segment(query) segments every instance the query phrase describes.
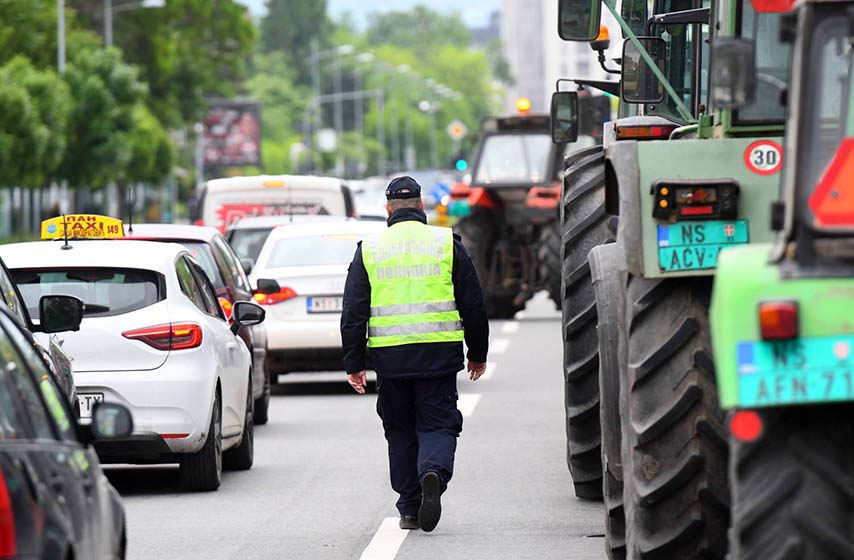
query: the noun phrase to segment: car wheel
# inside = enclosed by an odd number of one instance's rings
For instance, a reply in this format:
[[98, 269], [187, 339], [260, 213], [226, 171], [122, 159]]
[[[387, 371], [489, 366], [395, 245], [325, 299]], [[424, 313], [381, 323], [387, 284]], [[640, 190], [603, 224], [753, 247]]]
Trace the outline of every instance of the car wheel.
[[254, 425], [265, 425], [268, 421], [268, 413], [271, 394], [271, 385], [269, 376], [265, 371], [264, 380], [264, 388], [261, 398], [254, 400]]
[[221, 483], [223, 461], [222, 452], [221, 403], [218, 391], [215, 396], [207, 438], [202, 449], [195, 453], [183, 456], [180, 461], [180, 472], [183, 485], [188, 491], [213, 491], [218, 489]]
[[247, 392], [246, 414], [244, 424], [244, 433], [240, 444], [236, 447], [227, 451], [224, 456], [224, 464], [226, 469], [233, 470], [248, 470], [252, 467], [254, 459], [254, 400], [252, 396], [252, 385], [250, 376]]

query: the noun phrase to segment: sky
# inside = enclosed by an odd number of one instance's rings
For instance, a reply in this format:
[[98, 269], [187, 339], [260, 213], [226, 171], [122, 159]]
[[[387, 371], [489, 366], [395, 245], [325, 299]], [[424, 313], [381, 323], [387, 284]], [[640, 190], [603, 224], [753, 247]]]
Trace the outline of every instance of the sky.
[[[358, 24], [364, 23], [365, 14], [378, 11], [404, 10], [419, 4], [428, 5], [432, 8], [443, 12], [460, 11], [467, 24], [471, 27], [479, 27], [488, 24], [490, 13], [495, 10], [499, 10], [501, 6], [501, 0], [449, 0], [328, 0], [330, 13], [334, 18], [345, 12], [351, 12]], [[264, 13], [266, 0], [238, 0], [249, 6], [253, 14], [260, 15]]]

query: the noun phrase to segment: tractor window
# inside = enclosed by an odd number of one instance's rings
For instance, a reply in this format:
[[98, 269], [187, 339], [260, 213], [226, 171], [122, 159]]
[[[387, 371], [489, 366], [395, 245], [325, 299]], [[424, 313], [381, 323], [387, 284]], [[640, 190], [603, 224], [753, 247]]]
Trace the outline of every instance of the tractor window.
[[734, 112], [734, 124], [782, 124], [785, 117], [785, 109], [783, 96], [787, 86], [790, 49], [789, 45], [781, 43], [779, 39], [780, 20], [784, 13], [756, 13], [751, 2], [741, 2], [739, 17], [740, 37], [751, 39], [755, 42], [757, 78], [755, 101], [746, 107]]
[[542, 183], [549, 180], [550, 157], [552, 145], [550, 136], [545, 134], [500, 134], [487, 136], [481, 146], [478, 164], [472, 181], [480, 184], [511, 182], [528, 183]]
[[[815, 62], [809, 65], [809, 73], [803, 106], [809, 114], [801, 127], [802, 138], [799, 142], [805, 157], [799, 157], [798, 183], [804, 187], [798, 190], [804, 198], [799, 206], [811, 215], [808, 199], [844, 138], [854, 136], [852, 128], [852, 96], [851, 85], [854, 56], [851, 51], [850, 36], [850, 23], [846, 17], [831, 17], [818, 22], [813, 31], [810, 60]], [[812, 215], [803, 220], [807, 223], [813, 223]]]

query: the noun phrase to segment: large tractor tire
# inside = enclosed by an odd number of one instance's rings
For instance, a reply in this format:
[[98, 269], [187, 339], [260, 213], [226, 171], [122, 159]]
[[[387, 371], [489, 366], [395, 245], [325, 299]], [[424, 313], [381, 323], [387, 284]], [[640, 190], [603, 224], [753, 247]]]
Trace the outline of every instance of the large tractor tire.
[[615, 228], [611, 218], [605, 211], [605, 161], [603, 147], [597, 146], [576, 152], [567, 158], [560, 213], [562, 278], [561, 285], [562, 311], [567, 448], [567, 461], [577, 497], [595, 499], [602, 497], [601, 438], [599, 415], [599, 370], [596, 308], [587, 255], [594, 247], [614, 241]]
[[543, 227], [538, 240], [537, 253], [540, 277], [544, 283], [550, 299], [554, 302], [558, 311], [562, 307], [561, 284], [561, 239], [559, 225], [556, 221]]
[[524, 308], [524, 303], [521, 307], [515, 303], [516, 294], [498, 294], [492, 293], [488, 290], [491, 273], [492, 259], [491, 249], [495, 243], [495, 230], [490, 220], [484, 215], [475, 215], [461, 219], [456, 225], [454, 230], [460, 237], [471, 257], [484, 293], [487, 312], [490, 319], [512, 319], [518, 311]]
[[623, 473], [621, 451], [621, 430], [619, 404], [621, 378], [625, 376], [624, 369], [626, 351], [625, 344], [625, 273], [618, 270], [618, 247], [614, 243], [594, 248], [589, 255], [592, 283], [595, 294], [598, 322], [597, 326], [599, 357], [600, 422], [602, 438], [603, 492], [605, 507], [605, 545], [609, 560], [624, 560], [626, 556], [625, 527], [625, 514], [623, 506]]
[[730, 474], [733, 488], [733, 526], [730, 534], [731, 559], [736, 560], [840, 560], [854, 558], [854, 425], [851, 405], [795, 407], [761, 412], [765, 430], [759, 439], [749, 444], [733, 442]]
[[648, 279], [629, 277], [626, 297], [628, 334], [626, 379], [621, 391], [624, 500], [627, 531], [627, 554], [630, 559], [722, 559], [726, 556], [729, 519], [729, 501], [727, 481], [728, 446], [725, 433], [725, 417], [719, 408], [714, 367], [711, 351], [708, 311], [712, 282], [710, 278]]

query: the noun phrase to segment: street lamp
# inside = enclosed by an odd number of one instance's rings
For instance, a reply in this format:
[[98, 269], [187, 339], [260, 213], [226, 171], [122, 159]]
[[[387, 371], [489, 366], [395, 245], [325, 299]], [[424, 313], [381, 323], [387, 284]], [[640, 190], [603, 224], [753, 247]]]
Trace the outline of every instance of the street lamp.
[[104, 11], [103, 15], [104, 23], [104, 36], [105, 46], [109, 47], [113, 45], [113, 14], [139, 9], [152, 8], [163, 8], [166, 4], [165, 0], [139, 0], [118, 5], [113, 6], [113, 0], [104, 0]]
[[[355, 127], [359, 132], [357, 139], [357, 150], [360, 159], [358, 173], [360, 179], [363, 174], [362, 164], [365, 159], [364, 140], [364, 99], [360, 97], [354, 100], [354, 110]], [[361, 91], [363, 86], [362, 74], [358, 66], [353, 68], [354, 84], [355, 91]], [[356, 62], [360, 64], [368, 64], [374, 62], [375, 56], [371, 53], [361, 53], [355, 57]]]
[[[355, 46], [344, 44], [320, 52], [317, 39], [313, 39], [311, 43], [311, 53], [304, 61], [311, 65], [312, 86], [314, 99], [320, 99], [320, 71], [319, 64], [322, 59], [351, 55], [355, 50]], [[335, 122], [337, 139], [340, 145], [343, 126], [343, 110], [340, 98], [335, 102]], [[335, 72], [334, 80], [335, 94], [341, 94], [341, 86], [340, 63], [335, 63], [334, 68]], [[317, 103], [313, 129], [316, 131], [320, 123], [321, 109]], [[314, 149], [309, 152], [312, 170], [314, 170]], [[337, 158], [336, 167], [341, 163]], [[314, 142], [312, 138], [312, 149]]]

